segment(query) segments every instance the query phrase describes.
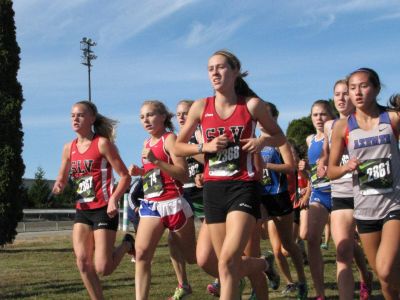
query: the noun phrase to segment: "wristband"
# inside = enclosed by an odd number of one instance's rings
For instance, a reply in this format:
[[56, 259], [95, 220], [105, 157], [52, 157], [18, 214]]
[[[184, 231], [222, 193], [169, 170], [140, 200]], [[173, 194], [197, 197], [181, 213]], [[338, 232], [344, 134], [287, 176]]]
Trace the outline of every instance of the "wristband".
[[203, 143], [199, 143], [198, 145], [197, 143], [197, 147], [198, 153], [202, 153], [203, 151]]

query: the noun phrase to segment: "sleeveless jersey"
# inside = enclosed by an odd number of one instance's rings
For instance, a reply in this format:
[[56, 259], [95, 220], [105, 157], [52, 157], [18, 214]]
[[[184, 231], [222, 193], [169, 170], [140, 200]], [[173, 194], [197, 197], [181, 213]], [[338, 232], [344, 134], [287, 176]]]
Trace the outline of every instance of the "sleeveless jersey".
[[[165, 172], [160, 170], [156, 165], [147, 160], [142, 158], [142, 162], [145, 173], [143, 177], [143, 185], [144, 197], [146, 200], [159, 201], [169, 200], [178, 197], [182, 195], [182, 183], [179, 181], [173, 178]], [[170, 155], [166, 151], [164, 144], [167, 137], [172, 132], [167, 132], [152, 146], [150, 137], [146, 142], [144, 147], [150, 148], [157, 159], [173, 165]]]
[[[195, 185], [195, 176], [198, 174], [203, 173], [204, 166], [194, 158], [189, 156], [186, 159], [188, 165], [189, 175], [189, 179], [187, 183], [185, 183], [183, 187], [186, 188], [194, 187]], [[188, 143], [191, 144], [198, 144], [198, 143], [194, 133]]]
[[[331, 185], [331, 193], [332, 197], [341, 198], [349, 198], [354, 196], [353, 191], [352, 173], [347, 173], [340, 178], [333, 180], [330, 181]], [[341, 160], [340, 165], [345, 165], [349, 160], [349, 156], [347, 148], [345, 148]], [[338, 119], [335, 119], [332, 123], [329, 134], [329, 147], [331, 147], [331, 139], [333, 127], [335, 123]]]
[[348, 138], [347, 145], [350, 157], [356, 157], [361, 163], [353, 176], [354, 196], [354, 217], [361, 220], [376, 220], [385, 218], [389, 212], [400, 209], [400, 158], [397, 138], [394, 134], [391, 124], [389, 114], [385, 111], [381, 111], [379, 118], [379, 125], [368, 131], [359, 128], [356, 118], [354, 114], [349, 117], [347, 122]]
[[216, 153], [206, 153], [205, 160], [204, 181], [222, 181], [227, 180], [250, 181], [254, 181], [255, 171], [252, 154], [243, 151], [239, 139], [243, 139], [255, 137], [255, 132], [256, 124], [247, 108], [247, 105], [244, 97], [238, 97], [236, 106], [231, 116], [225, 119], [220, 118], [215, 108], [215, 97], [210, 97], [206, 99], [206, 104], [200, 121], [202, 132], [205, 142], [209, 142], [214, 138], [225, 133], [231, 141], [226, 148]]
[[112, 168], [110, 164], [100, 152], [99, 149], [98, 144], [100, 137], [95, 135], [88, 149], [84, 152], [80, 153], [77, 146], [77, 139], [72, 141], [70, 153], [71, 169], [71, 177], [74, 183], [74, 188], [76, 192], [76, 208], [82, 210], [88, 210], [100, 208], [106, 206], [113, 189], [113, 179]]
[[308, 156], [309, 162], [311, 169], [311, 176], [310, 181], [311, 179], [312, 190], [323, 192], [330, 192], [330, 183], [328, 178], [327, 177], [321, 178], [317, 177], [316, 171], [317, 167], [317, 162], [322, 152], [324, 139], [316, 140], [316, 135], [314, 135], [311, 140], [310, 145], [308, 151]]
[[[275, 195], [284, 192], [288, 190], [288, 182], [286, 174], [273, 171], [263, 168], [263, 176], [261, 181], [263, 188], [262, 194]], [[283, 162], [280, 153], [275, 149], [277, 148], [267, 146], [262, 149], [261, 153], [264, 163], [282, 164]]]

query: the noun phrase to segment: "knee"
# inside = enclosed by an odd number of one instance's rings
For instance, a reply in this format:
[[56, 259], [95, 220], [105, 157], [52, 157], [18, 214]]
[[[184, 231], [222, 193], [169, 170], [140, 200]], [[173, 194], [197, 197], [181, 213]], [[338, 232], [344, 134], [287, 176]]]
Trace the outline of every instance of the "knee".
[[97, 274], [101, 276], [106, 276], [111, 274], [112, 272], [111, 264], [106, 262], [96, 262], [95, 265], [95, 269]]
[[276, 259], [279, 260], [283, 259], [284, 257], [283, 252], [282, 254], [281, 248], [276, 248], [278, 249], [273, 249], [273, 253]]
[[307, 234], [307, 241], [308, 247], [319, 247], [321, 240], [321, 236], [316, 235], [314, 232], [310, 232], [310, 230]]
[[302, 240], [307, 240], [308, 231], [305, 229], [301, 229], [299, 232], [299, 238]]
[[231, 275], [233, 275], [236, 271], [237, 273], [237, 263], [233, 257], [226, 257], [224, 258], [220, 258], [218, 262], [218, 270], [221, 277], [225, 277]]
[[337, 262], [339, 262], [349, 264], [352, 262], [354, 255], [354, 241], [350, 240], [343, 240], [338, 243], [336, 247], [336, 258]]
[[82, 273], [86, 273], [92, 271], [94, 268], [92, 259], [86, 256], [77, 256], [76, 259], [76, 264], [78, 268], [78, 270]]
[[192, 264], [196, 264], [197, 262], [197, 258], [195, 252], [191, 253], [189, 253], [185, 255], [185, 259], [186, 263], [192, 265]]
[[136, 251], [135, 255], [135, 259], [137, 263], [143, 263], [147, 262], [149, 264], [151, 263], [151, 259], [152, 257], [151, 252], [149, 249], [145, 249], [140, 247], [136, 247], [135, 250]]
[[281, 251], [282, 255], [286, 257], [289, 257], [290, 255], [290, 253], [283, 247], [282, 246]]
[[392, 275], [392, 269], [390, 265], [383, 263], [377, 263], [376, 266], [377, 270], [376, 270], [378, 278], [381, 283], [389, 283], [391, 275]]
[[197, 264], [200, 268], [204, 269], [204, 267], [206, 267], [208, 263], [208, 259], [207, 255], [204, 254], [204, 252], [197, 251], [196, 256], [197, 260]]

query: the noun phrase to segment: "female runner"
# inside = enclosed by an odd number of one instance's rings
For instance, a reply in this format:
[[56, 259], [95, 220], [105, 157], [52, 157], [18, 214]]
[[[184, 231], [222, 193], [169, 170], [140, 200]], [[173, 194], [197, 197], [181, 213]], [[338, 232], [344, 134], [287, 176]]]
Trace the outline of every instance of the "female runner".
[[[116, 122], [99, 114], [95, 105], [88, 101], [80, 101], [73, 105], [71, 113], [72, 127], [78, 138], [64, 145], [61, 167], [52, 191], [55, 195], [61, 193], [66, 185], [70, 173], [76, 189], [76, 212], [72, 235], [74, 252], [76, 256], [76, 262], [82, 279], [91, 299], [103, 299], [102, 287], [98, 275], [110, 275], [119, 264], [125, 253], [134, 254], [134, 241], [132, 235], [126, 235], [121, 245], [114, 249], [114, 245], [118, 226], [118, 201], [129, 186], [131, 179], [126, 168], [119, 155], [116, 147], [113, 142], [114, 138], [114, 129]], [[113, 168], [121, 178], [117, 187], [113, 191]]]
[[[354, 208], [354, 203], [352, 177], [352, 173], [347, 173], [343, 177], [331, 181], [332, 209], [331, 216], [331, 224], [332, 236], [336, 246], [337, 279], [340, 299], [354, 299], [354, 280], [352, 268], [352, 262], [354, 258], [360, 273], [361, 280], [360, 287], [360, 299], [365, 300], [369, 299], [372, 287], [372, 273], [368, 272], [363, 251], [359, 245], [355, 238], [355, 221], [353, 216]], [[341, 117], [345, 119], [354, 112], [354, 107], [349, 98], [348, 93], [347, 81], [342, 79], [336, 82], [334, 86], [334, 104]], [[331, 120], [326, 122], [324, 127], [325, 135], [324, 154], [319, 161], [318, 176], [322, 177], [326, 176], [326, 169], [328, 158], [332, 129], [337, 120]], [[346, 150], [341, 158], [341, 164], [345, 164], [350, 158]]]
[[308, 259], [315, 290], [317, 295], [316, 300], [325, 299], [324, 286], [324, 267], [320, 244], [322, 234], [325, 226], [328, 221], [329, 214], [331, 210], [331, 198], [329, 178], [319, 178], [316, 173], [317, 171], [317, 163], [323, 150], [324, 136], [324, 124], [335, 117], [332, 109], [328, 101], [324, 100], [316, 100], [312, 106], [311, 111], [311, 117], [316, 133], [307, 137], [306, 141], [308, 146], [308, 157], [311, 170], [310, 179], [312, 188], [309, 203], [306, 238], [308, 246]]
[[[351, 73], [348, 77], [349, 96], [357, 111], [348, 118], [338, 120], [333, 128], [331, 150], [329, 158], [328, 175], [331, 179], [337, 179], [353, 171], [354, 215], [363, 247], [369, 262], [379, 279], [385, 299], [399, 299], [400, 284], [400, 161], [398, 143], [400, 124], [398, 112], [400, 108], [395, 104], [394, 111], [388, 111], [377, 103], [377, 97], [381, 88], [379, 76], [374, 70], [367, 68], [361, 68]], [[350, 158], [348, 162], [342, 165], [341, 160], [346, 148]]]
[[148, 299], [151, 275], [151, 262], [158, 243], [165, 229], [168, 228], [173, 239], [187, 263], [192, 264], [196, 262], [195, 252], [196, 244], [193, 217], [193, 213], [188, 202], [183, 197], [182, 182], [187, 181], [188, 176], [187, 165], [184, 158], [176, 157], [173, 151], [175, 144], [176, 137], [173, 132], [172, 115], [161, 101], [151, 100], [143, 102], [140, 115], [141, 123], [150, 136], [144, 143], [142, 153], [142, 160], [143, 168], [133, 165], [128, 169], [132, 176], [143, 176], [143, 183], [144, 197], [139, 208], [140, 220], [136, 237], [136, 250], [135, 281], [136, 299]]
[[[200, 153], [205, 153], [204, 192], [205, 217], [213, 246], [218, 258], [218, 267], [221, 283], [221, 299], [236, 299], [239, 295], [238, 287], [240, 278], [250, 275], [257, 278], [265, 287], [266, 281], [262, 271], [267, 271], [267, 277], [272, 268], [262, 259], [241, 256], [256, 223], [256, 219], [260, 217], [257, 184], [254, 179], [255, 171], [251, 153], [258, 151], [265, 145], [280, 146], [285, 142], [285, 138], [281, 130], [271, 117], [265, 106], [243, 79], [246, 73], [242, 74], [240, 62], [233, 54], [224, 50], [213, 53], [208, 62], [208, 71], [209, 79], [215, 92], [215, 96], [199, 100], [192, 105], [186, 122], [177, 139], [175, 150], [177, 156], [190, 156]], [[204, 142], [197, 145], [187, 144], [199, 124], [201, 125]], [[255, 128], [258, 121], [269, 135], [255, 139]], [[268, 296], [264, 287], [256, 297], [263, 300]]]

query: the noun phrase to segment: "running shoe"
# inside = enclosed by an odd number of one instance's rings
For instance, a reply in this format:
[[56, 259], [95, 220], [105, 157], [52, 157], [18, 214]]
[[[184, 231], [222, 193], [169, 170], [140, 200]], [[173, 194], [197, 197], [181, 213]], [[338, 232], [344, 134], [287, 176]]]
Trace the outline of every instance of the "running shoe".
[[282, 290], [281, 294], [284, 295], [288, 295], [296, 291], [297, 289], [297, 287], [295, 283], [290, 283], [288, 284], [287, 284], [285, 288]]
[[308, 287], [306, 283], [298, 283], [297, 286], [297, 300], [306, 300], [308, 295]]
[[168, 298], [168, 300], [180, 300], [184, 299], [191, 294], [192, 294], [192, 290], [190, 285], [183, 285], [179, 284], [175, 291], [174, 295]]
[[268, 251], [264, 257], [268, 265], [267, 271], [266, 269], [265, 272], [269, 281], [269, 285], [271, 289], [276, 290], [279, 288], [280, 282], [280, 276], [274, 267], [274, 256], [272, 252], [270, 251]]
[[324, 250], [328, 250], [329, 247], [327, 243], [322, 243], [320, 246], [320, 248]]
[[239, 292], [240, 298], [238, 299], [242, 299], [242, 295], [243, 293], [245, 288], [246, 282], [244, 278], [241, 278], [239, 282]]
[[207, 286], [207, 292], [215, 297], [219, 297], [220, 295], [220, 284], [218, 279], [215, 279], [215, 281]]
[[122, 241], [125, 242], [129, 243], [130, 245], [130, 247], [127, 253], [133, 256], [134, 258], [135, 254], [135, 241], [133, 236], [129, 234], [125, 234], [125, 236], [124, 236]]
[[359, 296], [360, 294], [360, 300], [366, 300], [370, 299], [372, 292], [373, 275], [372, 272], [368, 272], [368, 279], [366, 282], [362, 281], [360, 283], [360, 291]]
[[255, 291], [253, 289], [252, 292], [248, 300], [257, 300]]

